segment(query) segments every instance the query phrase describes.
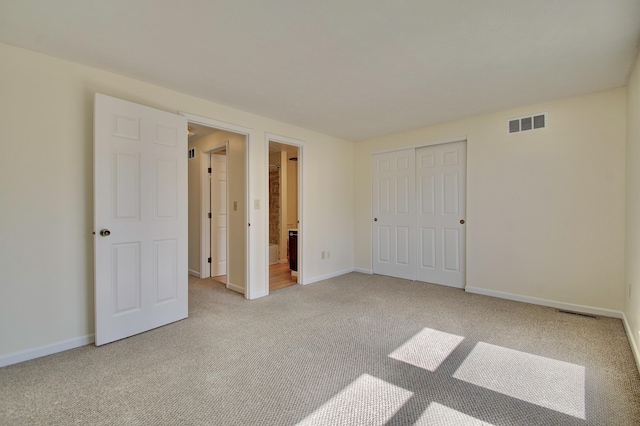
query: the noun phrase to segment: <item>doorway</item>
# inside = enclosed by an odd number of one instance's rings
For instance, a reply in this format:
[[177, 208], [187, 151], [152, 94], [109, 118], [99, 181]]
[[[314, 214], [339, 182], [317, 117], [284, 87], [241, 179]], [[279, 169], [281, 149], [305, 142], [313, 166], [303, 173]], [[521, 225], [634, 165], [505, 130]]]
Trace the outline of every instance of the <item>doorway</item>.
[[213, 278], [222, 283], [229, 289], [249, 297], [247, 265], [248, 240], [247, 223], [247, 135], [190, 119], [189, 124], [189, 268], [190, 274], [201, 278]]
[[300, 254], [301, 250], [300, 207], [301, 181], [301, 146], [279, 137], [270, 137], [268, 141], [269, 156], [268, 173], [269, 220], [268, 233], [268, 248], [269, 290], [273, 291], [300, 283], [301, 277], [302, 258]]

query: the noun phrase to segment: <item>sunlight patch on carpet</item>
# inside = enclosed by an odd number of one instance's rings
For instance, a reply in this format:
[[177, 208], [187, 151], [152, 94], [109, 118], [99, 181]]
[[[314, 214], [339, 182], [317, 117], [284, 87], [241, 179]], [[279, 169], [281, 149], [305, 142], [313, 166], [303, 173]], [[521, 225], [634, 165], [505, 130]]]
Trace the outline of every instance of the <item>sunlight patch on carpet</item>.
[[428, 328], [424, 328], [401, 346], [392, 352], [389, 357], [415, 366], [429, 371], [434, 372], [464, 339], [464, 337], [451, 334]]
[[414, 425], [415, 426], [428, 426], [432, 425], [445, 426], [457, 426], [461, 425], [476, 426], [495, 426], [490, 423], [485, 422], [438, 403], [432, 402], [423, 413]]
[[300, 422], [297, 426], [342, 425], [383, 425], [390, 420], [393, 416], [406, 402], [414, 393], [369, 375], [364, 374]]
[[585, 420], [585, 367], [485, 343], [479, 342], [452, 376], [458, 379], [524, 401]]

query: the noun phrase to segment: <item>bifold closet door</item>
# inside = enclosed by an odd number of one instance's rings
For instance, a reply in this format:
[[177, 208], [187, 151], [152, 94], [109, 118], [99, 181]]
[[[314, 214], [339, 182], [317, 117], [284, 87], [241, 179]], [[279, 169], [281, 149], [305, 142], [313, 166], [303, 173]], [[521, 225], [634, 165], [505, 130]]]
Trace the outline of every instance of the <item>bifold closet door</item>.
[[427, 282], [462, 288], [465, 284], [465, 229], [464, 231], [466, 188], [466, 142], [462, 141], [420, 148], [416, 150], [417, 214], [417, 280]]
[[416, 248], [415, 183], [415, 149], [398, 151], [373, 155], [373, 273], [414, 280], [416, 279]]

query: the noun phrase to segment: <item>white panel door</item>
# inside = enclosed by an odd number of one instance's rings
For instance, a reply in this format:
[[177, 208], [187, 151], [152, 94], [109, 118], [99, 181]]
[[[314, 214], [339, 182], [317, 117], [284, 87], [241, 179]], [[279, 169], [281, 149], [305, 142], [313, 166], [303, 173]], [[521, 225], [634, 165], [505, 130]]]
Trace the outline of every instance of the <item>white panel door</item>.
[[149, 330], [188, 317], [187, 282], [187, 123], [184, 117], [96, 93], [95, 100], [94, 137], [95, 303], [96, 326], [95, 335], [96, 345], [101, 345]]
[[210, 178], [211, 198], [211, 245], [210, 249], [211, 257], [211, 277], [226, 275], [227, 271], [227, 159], [226, 155], [220, 155], [212, 154], [210, 163], [212, 172]]
[[416, 249], [415, 184], [415, 149], [373, 155], [373, 273], [414, 280], [416, 279]]
[[418, 245], [417, 280], [462, 288], [465, 284], [465, 231], [464, 233], [466, 170], [466, 141], [420, 148], [416, 150], [416, 158]]

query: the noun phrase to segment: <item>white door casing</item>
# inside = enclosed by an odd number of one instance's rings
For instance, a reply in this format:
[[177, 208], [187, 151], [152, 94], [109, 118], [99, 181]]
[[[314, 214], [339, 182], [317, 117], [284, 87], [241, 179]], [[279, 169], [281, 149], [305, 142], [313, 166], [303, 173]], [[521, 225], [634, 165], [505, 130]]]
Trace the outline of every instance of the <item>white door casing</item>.
[[[187, 121], [184, 117], [100, 94], [95, 95], [94, 126], [94, 220], [96, 345], [101, 345], [158, 327], [188, 317], [187, 216]], [[110, 234], [102, 237], [101, 230], [108, 230]]]
[[418, 255], [417, 266], [417, 280], [461, 288], [465, 286], [465, 235], [464, 224], [466, 209], [466, 141], [417, 148], [416, 153], [417, 209], [417, 251]]
[[227, 159], [226, 155], [217, 155], [213, 153], [210, 156], [211, 173], [210, 177], [211, 201], [211, 237], [210, 241], [211, 245], [210, 251], [211, 257], [211, 277], [226, 275], [227, 271], [227, 164]]
[[416, 249], [415, 182], [415, 149], [403, 150], [373, 155], [373, 254], [373, 273], [413, 280], [416, 280]]

